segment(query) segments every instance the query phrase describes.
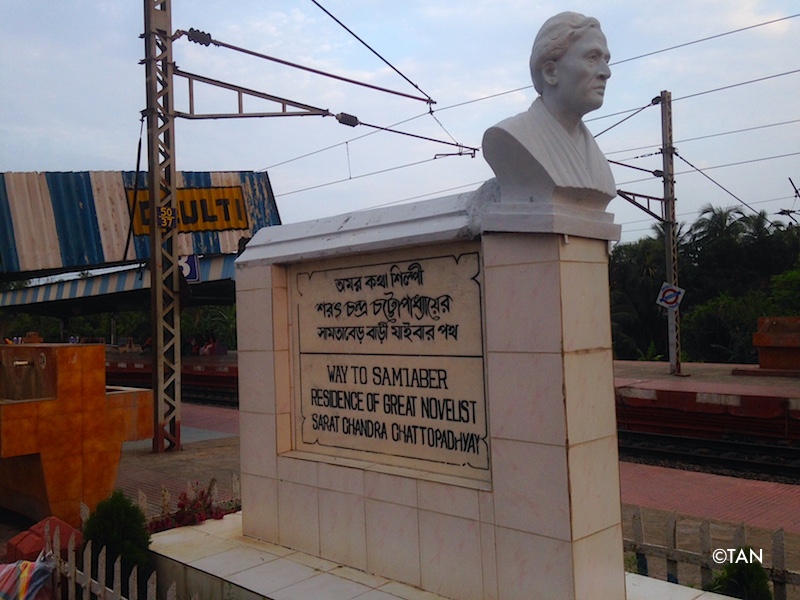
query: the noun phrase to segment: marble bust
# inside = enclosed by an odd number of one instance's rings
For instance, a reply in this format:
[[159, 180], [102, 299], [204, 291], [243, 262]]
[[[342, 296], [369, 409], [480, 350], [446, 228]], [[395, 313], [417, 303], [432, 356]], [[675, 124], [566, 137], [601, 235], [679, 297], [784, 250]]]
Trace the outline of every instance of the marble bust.
[[585, 114], [602, 106], [606, 84], [611, 74], [608, 64], [610, 57], [605, 37], [596, 19], [572, 12], [564, 12], [548, 19], [541, 28], [535, 39], [530, 59], [530, 71], [538, 97], [527, 111], [502, 121], [485, 132], [483, 140], [484, 156], [494, 171], [500, 187], [502, 201], [523, 202], [546, 200], [562, 192], [588, 200], [598, 209], [616, 195], [616, 186], [608, 163], [582, 119]]

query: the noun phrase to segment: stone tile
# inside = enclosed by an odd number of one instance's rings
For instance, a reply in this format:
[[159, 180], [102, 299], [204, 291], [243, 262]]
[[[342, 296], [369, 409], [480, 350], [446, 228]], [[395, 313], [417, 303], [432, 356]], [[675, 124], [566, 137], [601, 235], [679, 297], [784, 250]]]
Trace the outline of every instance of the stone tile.
[[378, 588], [389, 582], [387, 579], [355, 569], [345, 566], [339, 566], [330, 573], [342, 578], [357, 582], [372, 588]]
[[618, 524], [610, 528], [596, 533], [573, 543], [574, 578], [576, 598], [590, 598], [598, 600], [613, 600], [624, 597], [625, 583], [621, 525]]
[[366, 500], [367, 571], [377, 573], [385, 577], [420, 587], [419, 533], [418, 512], [415, 508], [374, 500]]
[[325, 572], [331, 571], [338, 566], [335, 562], [301, 552], [295, 552], [286, 556], [288, 559], [303, 565], [308, 566], [318, 571]]
[[498, 592], [497, 567], [495, 529], [492, 525], [484, 523], [480, 523], [481, 541], [481, 556], [483, 579], [483, 596], [484, 600], [495, 600], [499, 599]]
[[263, 595], [270, 596], [276, 591], [290, 586], [315, 576], [319, 573], [312, 568], [291, 561], [286, 558], [279, 559], [248, 569], [230, 576], [229, 580], [233, 583]]
[[242, 530], [244, 535], [277, 543], [280, 539], [278, 524], [278, 493], [277, 480], [243, 473], [241, 477], [241, 484], [242, 504], [245, 508], [242, 514]]
[[494, 524], [495, 520], [494, 513], [494, 500], [491, 492], [479, 491], [479, 508], [480, 522], [485, 523]]
[[367, 563], [365, 501], [363, 497], [334, 491], [320, 489], [319, 493], [320, 505], [320, 548], [322, 556], [333, 561], [360, 569], [367, 569]]
[[529, 598], [534, 597], [538, 600], [575, 600], [572, 578], [570, 542], [562, 541], [504, 528], [498, 526], [495, 531], [496, 536], [498, 588], [499, 598]]
[[561, 353], [561, 329], [559, 268], [557, 263], [542, 263], [531, 265], [500, 267], [490, 267], [485, 270], [485, 283], [486, 347], [489, 352], [532, 352]]
[[418, 481], [418, 500], [420, 508], [429, 511], [456, 516], [476, 521], [480, 520], [480, 514], [478, 496], [478, 490], [448, 485], [427, 481]]
[[364, 495], [368, 498], [401, 504], [408, 506], [414, 507], [418, 506], [417, 486], [417, 480], [374, 471], [366, 471], [364, 474]]
[[569, 452], [569, 466], [570, 496], [572, 515], [572, 539], [579, 539], [620, 523], [621, 515], [618, 450], [616, 434], [608, 437], [570, 447]]
[[486, 267], [502, 266], [557, 261], [559, 257], [559, 239], [554, 236], [547, 236], [519, 233], [504, 233], [500, 234], [483, 234], [482, 239], [483, 260]]
[[272, 287], [277, 288], [287, 288], [287, 268], [281, 265], [271, 265]]
[[215, 576], [203, 571], [191, 568], [186, 568], [186, 597], [209, 598], [222, 598], [223, 580]]
[[560, 244], [559, 253], [561, 261], [578, 262], [601, 263], [607, 265], [609, 254], [609, 243], [604, 240], [598, 240], [573, 236], [568, 236], [569, 243], [564, 243], [563, 238], [560, 239]]
[[316, 488], [287, 481], [278, 481], [278, 502], [280, 518], [279, 522], [280, 544], [304, 552], [315, 555], [319, 555], [319, 515], [318, 496]]
[[492, 400], [490, 424], [492, 437], [549, 444], [564, 444], [566, 437], [566, 417], [564, 413], [564, 395], [561, 354], [502, 353], [488, 353], [488, 392]]
[[435, 594], [397, 582], [390, 582], [383, 586], [378, 591], [387, 593], [393, 598], [401, 598], [405, 600], [447, 600], [442, 596]]
[[565, 447], [561, 447], [502, 440], [493, 440], [493, 469], [495, 520], [497, 525], [566, 540], [570, 539], [570, 527], [568, 478]]
[[643, 576], [627, 573], [625, 576], [626, 580], [627, 600], [721, 600], [726, 597], [696, 589], [690, 588]]
[[185, 540], [154, 548], [152, 542], [150, 549], [176, 561], [184, 563], [190, 563], [205, 558], [219, 554], [237, 547], [236, 543], [230, 540], [206, 534], [200, 534], [201, 538], [195, 538], [191, 541]]
[[239, 351], [237, 355], [239, 376], [239, 409], [243, 412], [269, 414], [275, 414], [276, 408], [274, 382], [275, 378], [274, 367], [274, 353], [267, 351]]
[[273, 375], [274, 379], [273, 386], [275, 397], [275, 406], [277, 414], [288, 413], [291, 409], [291, 389], [290, 362], [288, 349], [274, 352], [274, 362]]
[[346, 467], [332, 464], [320, 463], [318, 467], [319, 488], [326, 489], [351, 494], [364, 495], [364, 472], [362, 469]]
[[277, 444], [276, 437], [276, 415], [251, 413], [240, 411], [240, 472], [270, 478], [277, 478], [278, 472], [276, 449]]
[[608, 348], [596, 351], [570, 354], [564, 354], [564, 387], [566, 398], [566, 420], [569, 433], [568, 437], [571, 445], [616, 434], [617, 426], [614, 391], [612, 351]]
[[611, 347], [610, 306], [608, 279], [608, 270], [606, 265], [587, 263], [561, 263], [561, 302], [563, 318], [563, 350], [569, 352]]
[[235, 281], [237, 290], [262, 290], [272, 287], [272, 267], [269, 265], [255, 265], [249, 264], [247, 265], [237, 265], [235, 272]]
[[165, 597], [169, 585], [175, 584], [176, 597], [181, 598], [186, 597], [186, 573], [187, 569], [185, 564], [161, 555], [157, 553], [152, 554], [154, 568], [158, 574], [157, 579], [160, 597]]
[[292, 441], [291, 414], [287, 412], [276, 415], [277, 453], [280, 455], [288, 452], [292, 450]]
[[229, 550], [191, 562], [191, 567], [219, 577], [225, 577], [280, 558], [278, 555], [272, 554], [250, 547], [238, 544]]
[[318, 463], [310, 460], [301, 460], [285, 456], [280, 456], [277, 461], [278, 467], [278, 478], [283, 481], [287, 481], [315, 487], [318, 485]]
[[378, 590], [372, 590], [368, 592], [357, 597], [358, 600], [397, 600], [398, 596], [391, 594]]
[[237, 319], [237, 348], [239, 352], [252, 351], [273, 351], [272, 338], [273, 334], [272, 317], [272, 298], [270, 290], [237, 290], [236, 298], [237, 306], [237, 313], [241, 315], [249, 315], [248, 319], [242, 318]]
[[242, 513], [241, 510], [237, 512], [225, 515], [222, 519], [209, 519], [202, 523], [193, 527], [198, 531], [219, 537], [224, 537], [230, 539], [234, 537], [239, 537], [242, 533]]
[[350, 600], [370, 591], [368, 587], [358, 583], [336, 577], [326, 573], [322, 573], [293, 585], [274, 592], [269, 596], [274, 600], [296, 600], [302, 598], [326, 600]]
[[272, 305], [273, 309], [272, 316], [273, 338], [273, 349], [276, 351], [289, 350], [289, 332], [288, 291], [284, 288], [272, 288]]
[[483, 595], [482, 566], [480, 528], [479, 522], [421, 510], [419, 514], [420, 528], [419, 538], [422, 588], [449, 597], [465, 600], [481, 600]]

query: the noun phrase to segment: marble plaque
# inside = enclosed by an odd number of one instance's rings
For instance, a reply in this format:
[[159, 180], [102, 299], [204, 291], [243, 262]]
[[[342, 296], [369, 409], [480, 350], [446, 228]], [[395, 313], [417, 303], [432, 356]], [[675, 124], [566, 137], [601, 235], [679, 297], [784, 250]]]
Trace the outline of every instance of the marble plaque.
[[294, 338], [295, 445], [296, 449], [488, 481], [489, 465], [484, 375], [480, 256], [477, 245], [458, 244], [380, 255], [306, 263], [290, 268], [291, 319]]

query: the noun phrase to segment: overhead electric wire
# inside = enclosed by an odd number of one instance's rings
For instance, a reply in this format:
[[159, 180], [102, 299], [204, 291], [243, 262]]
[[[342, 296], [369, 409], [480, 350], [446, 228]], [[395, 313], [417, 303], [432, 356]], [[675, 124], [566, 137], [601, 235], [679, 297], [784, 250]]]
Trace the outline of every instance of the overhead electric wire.
[[[800, 152], [792, 152], [789, 153], [758, 158], [705, 167], [704, 171], [714, 170], [755, 163], [791, 157], [800, 155]], [[650, 178], [625, 181], [617, 184], [618, 186], [651, 181], [651, 178]], [[677, 171], [674, 175], [684, 175], [693, 173], [695, 170]]]
[[281, 197], [320, 188], [345, 182], [364, 178], [375, 175], [398, 170], [437, 160], [437, 158], [433, 157], [405, 164], [374, 171], [367, 173], [320, 184], [290, 191], [279, 194], [275, 194], [276, 197]]
[[429, 105], [437, 103], [416, 84], [412, 81], [396, 68], [387, 60], [337, 18], [325, 8], [316, 0], [311, 0], [314, 4], [324, 12], [369, 50], [377, 57], [422, 94], [427, 97]]
[[620, 60], [613, 63], [613, 65], [620, 64], [655, 55], [661, 53], [681, 48], [733, 34], [772, 24], [793, 18], [800, 17], [799, 13], [748, 26], [696, 40], [680, 44], [659, 50], [650, 52], [640, 55]]
[[[776, 23], [782, 21], [795, 18], [800, 17], [800, 13], [795, 14], [729, 31], [654, 51], [644, 54], [612, 62], [611, 66], [624, 63], [695, 44], [715, 39], [736, 33]], [[800, 69], [793, 70], [720, 87], [679, 97], [675, 97], [671, 100], [674, 102], [716, 92], [727, 90], [784, 76], [799, 73]], [[448, 110], [513, 93], [529, 89], [534, 86], [528, 85], [517, 88], [446, 106], [437, 108], [437, 112]], [[655, 100], [647, 105], [639, 108], [629, 109], [596, 117], [589, 119], [584, 119], [584, 123], [613, 117], [621, 115], [628, 115], [626, 118], [596, 135], [600, 135], [613, 128], [642, 111], [646, 108], [655, 104]], [[337, 147], [355, 140], [363, 138], [376, 132], [371, 132], [337, 144], [290, 159], [286, 160], [263, 169], [266, 170], [293, 162]], [[433, 113], [432, 109], [427, 112], [417, 115], [396, 123], [385, 129], [389, 130], [399, 124], [406, 123]], [[382, 173], [396, 169], [386, 169], [359, 176], [359, 178]], [[398, 168], [404, 168], [429, 161], [431, 159], [399, 166]], [[327, 13], [338, 22], [338, 20], [320, 5], [316, 0], [312, 0], [318, 7]], [[745, 161], [735, 164], [745, 164], [749, 162], [756, 162], [770, 159], [756, 159], [753, 161]], [[332, 185], [347, 180], [340, 180], [329, 183]], [[322, 184], [309, 189], [315, 189], [319, 187], [323, 187], [327, 184]], [[294, 194], [304, 190], [296, 190], [288, 193]], [[720, 168], [733, 165], [724, 165], [711, 168]], [[692, 141], [695, 139], [705, 139], [702, 137], [683, 141]], [[362, 40], [353, 34], [360, 41], [366, 45]], [[791, 156], [795, 154], [782, 155], [785, 156]], [[422, 90], [418, 90], [422, 93], [427, 96]], [[796, 121], [788, 121], [787, 123], [792, 123]], [[647, 146], [643, 148], [654, 147], [652, 146]], [[773, 158], [780, 158], [780, 156], [772, 157]], [[635, 180], [635, 182], [645, 180]], [[280, 196], [286, 194], [277, 194]], [[445, 128], [445, 132], [449, 133]], [[413, 85], [413, 82], [408, 81]], [[763, 126], [768, 127], [773, 125]], [[747, 131], [747, 129], [740, 131]]]
[[[729, 135], [753, 131], [791, 124], [800, 123], [800, 118], [791, 120], [768, 124], [733, 130], [689, 138], [675, 141], [673, 145], [680, 144]], [[616, 154], [643, 150], [651, 148], [660, 148], [660, 143], [653, 143], [653, 144], [620, 150], [610, 151], [605, 152], [605, 155]], [[641, 157], [632, 157], [630, 160]], [[641, 155], [644, 157], [652, 155]]]
[[[740, 198], [735, 194], [704, 172], [704, 170], [697, 167], [686, 159], [681, 156], [677, 151], [674, 151], [674, 155], [710, 181], [715, 185], [724, 191], [740, 203], [748, 208], [755, 213], [759, 213], [752, 206]], [[768, 223], [773, 224], [769, 219], [766, 219]]]
[[195, 37], [199, 34], [207, 37], [198, 43], [205, 45], [209, 43], [214, 45], [273, 62], [329, 78], [375, 90], [407, 98], [425, 102], [430, 104], [435, 102], [427, 95], [422, 93], [427, 97], [423, 98], [406, 93], [363, 82], [310, 67], [291, 62], [214, 39], [209, 34], [191, 29], [188, 31], [178, 30], [175, 35], [175, 40], [186, 34], [191, 41], [196, 41]]
[[[782, 197], [774, 198], [762, 200], [752, 201], [749, 203], [754, 205], [763, 204], [774, 202], [782, 202], [791, 198], [791, 196], [784, 196]], [[650, 223], [652, 226], [652, 218], [647, 217], [640, 219], [636, 219], [628, 221], [624, 221], [618, 224], [623, 226], [628, 225]], [[675, 216], [682, 217], [700, 213], [701, 209], [680, 213]], [[640, 228], [626, 231], [638, 231], [648, 229], [649, 228]]]

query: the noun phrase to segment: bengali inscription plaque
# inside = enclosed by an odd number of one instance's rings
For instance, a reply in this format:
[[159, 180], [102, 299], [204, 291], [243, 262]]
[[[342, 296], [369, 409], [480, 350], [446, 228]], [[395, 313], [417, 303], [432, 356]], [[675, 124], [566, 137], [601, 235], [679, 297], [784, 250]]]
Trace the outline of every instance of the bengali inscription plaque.
[[293, 331], [295, 343], [296, 409], [295, 445], [297, 449], [394, 465], [400, 465], [487, 481], [489, 466], [484, 380], [480, 258], [477, 245], [460, 244], [407, 252], [298, 265], [290, 269]]

